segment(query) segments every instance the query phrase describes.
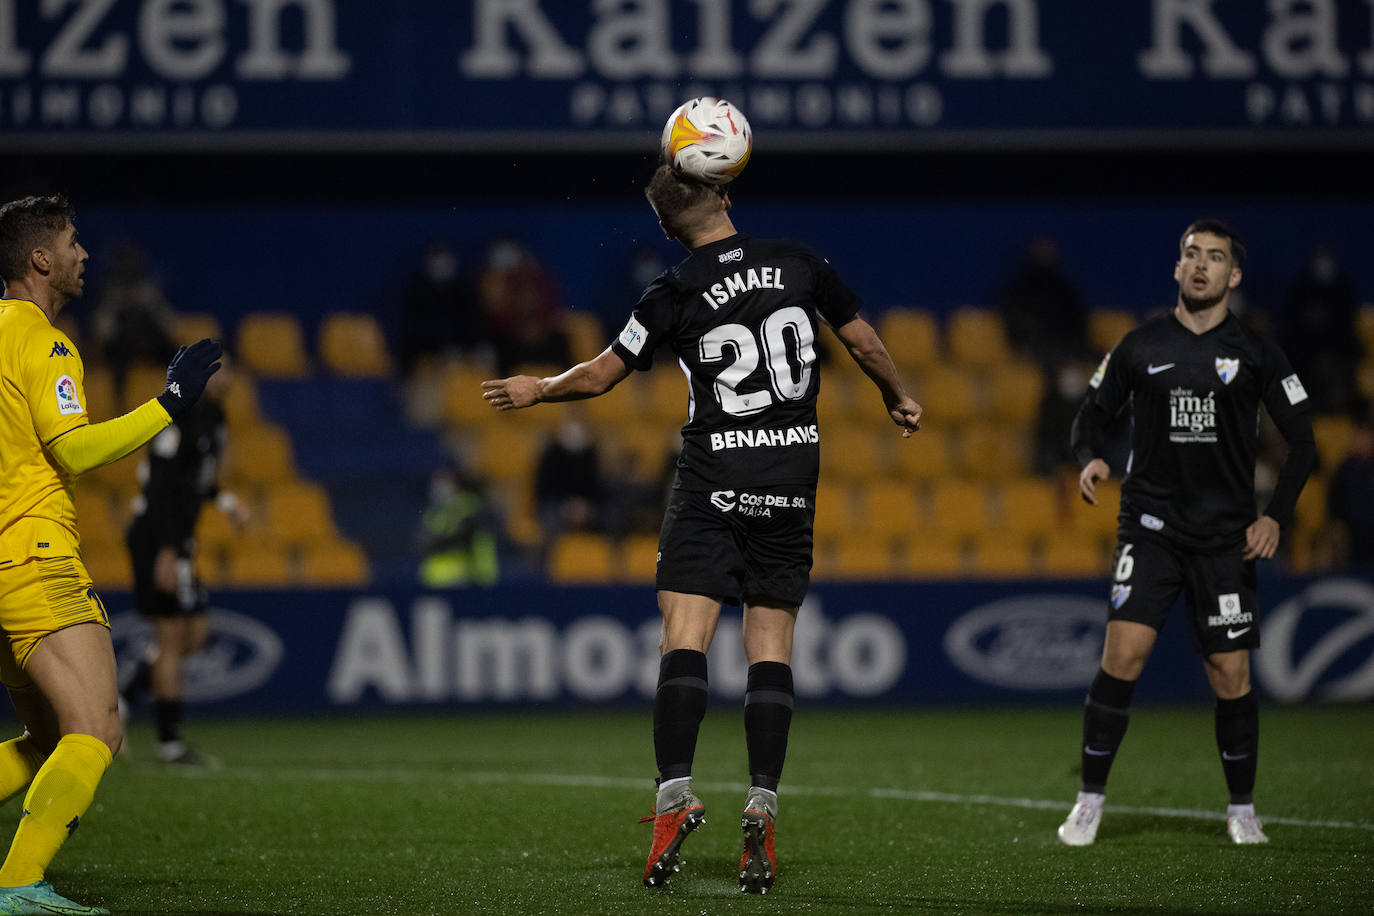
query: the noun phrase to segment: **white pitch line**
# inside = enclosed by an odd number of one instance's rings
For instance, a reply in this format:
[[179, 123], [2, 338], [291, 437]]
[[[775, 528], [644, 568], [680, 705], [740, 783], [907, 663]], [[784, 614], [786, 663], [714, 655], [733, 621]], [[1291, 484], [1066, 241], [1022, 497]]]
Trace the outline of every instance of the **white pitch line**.
[[[488, 771], [444, 772], [433, 770], [314, 769], [296, 770], [285, 768], [228, 768], [215, 774], [215, 778], [240, 777], [256, 781], [266, 778], [294, 779], [321, 782], [369, 781], [403, 783], [443, 780], [488, 784], [514, 784], [570, 788], [629, 790], [653, 789], [653, 779], [599, 776], [587, 774], [511, 773]], [[933, 791], [783, 784], [783, 796], [865, 796], [892, 800], [1048, 810], [1066, 810], [1072, 805], [1065, 801], [937, 792]], [[1107, 805], [1105, 810], [1116, 813], [1203, 820], [1225, 820], [1225, 813], [1206, 810], [1116, 805]], [[1326, 821], [1263, 815], [1260, 819], [1267, 824], [1302, 827], [1374, 831], [1374, 824], [1348, 821]], [[704, 791], [729, 792], [747, 790], [745, 783], [697, 781], [694, 786]]]

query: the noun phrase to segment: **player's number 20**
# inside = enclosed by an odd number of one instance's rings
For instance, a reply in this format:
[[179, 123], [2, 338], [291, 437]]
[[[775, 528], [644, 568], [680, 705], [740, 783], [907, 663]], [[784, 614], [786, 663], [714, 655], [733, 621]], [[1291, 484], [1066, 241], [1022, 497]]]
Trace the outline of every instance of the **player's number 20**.
[[[737, 323], [725, 324], [709, 330], [700, 340], [700, 358], [707, 363], [719, 362], [734, 357], [716, 377], [714, 391], [723, 410], [734, 416], [746, 416], [764, 410], [774, 402], [774, 394], [784, 400], [801, 399], [809, 389], [815, 358], [814, 333], [808, 314], [801, 307], [789, 306], [770, 314], [763, 322], [757, 339], [752, 329]], [[771, 390], [740, 391], [739, 387], [757, 368], [762, 357], [771, 379]]]

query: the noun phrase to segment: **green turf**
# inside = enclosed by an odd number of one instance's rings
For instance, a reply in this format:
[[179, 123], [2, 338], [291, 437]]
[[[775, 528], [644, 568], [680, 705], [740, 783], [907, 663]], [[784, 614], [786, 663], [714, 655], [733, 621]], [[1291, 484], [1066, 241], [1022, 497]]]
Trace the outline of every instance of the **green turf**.
[[[152, 735], [145, 725], [132, 729], [132, 755], [112, 766], [93, 808], [48, 875], [64, 894], [126, 913], [397, 914], [426, 913], [562, 914], [873, 913], [1374, 913], [1374, 708], [1265, 709], [1258, 801], [1272, 843], [1263, 847], [1234, 847], [1217, 818], [1166, 815], [1163, 809], [1223, 810], [1225, 795], [1208, 709], [1139, 708], [1112, 778], [1108, 810], [1095, 847], [1067, 849], [1053, 835], [1076, 791], [1077, 711], [805, 711], [797, 715], [784, 783], [778, 833], [780, 876], [770, 896], [745, 898], [736, 891], [744, 765], [741, 716], [720, 706], [704, 725], [695, 773], [709, 821], [684, 847], [684, 871], [666, 892], [639, 886], [651, 827], [635, 823], [652, 802], [648, 713], [366, 718], [190, 724], [190, 735], [226, 762], [222, 773], [199, 777], [168, 773], [151, 762]], [[1288, 825], [1275, 819], [1357, 824], [1353, 827]], [[1017, 808], [1015, 798], [1053, 804]]]

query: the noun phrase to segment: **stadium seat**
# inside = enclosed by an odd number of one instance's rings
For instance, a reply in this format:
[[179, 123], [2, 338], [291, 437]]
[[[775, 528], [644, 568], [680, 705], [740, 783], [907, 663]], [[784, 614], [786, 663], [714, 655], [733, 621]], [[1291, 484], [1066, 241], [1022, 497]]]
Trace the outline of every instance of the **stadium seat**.
[[861, 533], [835, 539], [823, 553], [818, 554], [817, 579], [833, 581], [876, 580], [891, 578], [896, 571], [892, 539], [870, 533]]
[[615, 581], [620, 575], [619, 562], [613, 543], [605, 536], [591, 533], [573, 532], [562, 535], [553, 546], [549, 560], [548, 574], [552, 582], [559, 584], [602, 584]]
[[938, 361], [941, 356], [938, 324], [933, 314], [927, 310], [907, 307], [893, 307], [884, 311], [878, 320], [878, 331], [894, 362], [902, 372], [906, 372], [928, 366]]
[[478, 460], [478, 471], [484, 477], [491, 480], [511, 481], [523, 487], [532, 486], [536, 465], [542, 446], [542, 439], [539, 431], [499, 422], [480, 429], [480, 454]]
[[221, 323], [215, 315], [207, 313], [179, 313], [173, 317], [173, 343], [179, 346], [192, 344], [202, 339], [223, 340], [224, 335]]
[[1091, 311], [1088, 318], [1088, 334], [1090, 346], [1100, 355], [1111, 351], [1125, 334], [1134, 328], [1138, 322], [1131, 312], [1121, 309], [1098, 308]]
[[963, 575], [965, 568], [963, 543], [960, 538], [937, 532], [923, 532], [918, 535], [900, 540], [898, 550], [898, 573], [905, 577], [921, 579], [936, 578], [950, 578]]
[[334, 374], [354, 378], [386, 378], [391, 371], [391, 361], [384, 333], [375, 316], [367, 313], [332, 313], [323, 319], [318, 332], [318, 352], [325, 367]]
[[290, 438], [281, 428], [272, 424], [262, 423], [235, 429], [228, 439], [226, 469], [230, 477], [256, 484], [267, 484], [288, 480], [295, 476], [294, 456]]
[[856, 404], [858, 392], [853, 379], [848, 375], [837, 373], [823, 373], [817, 401], [817, 411], [822, 435], [828, 435], [830, 429], [836, 425], [851, 422], [856, 415], [856, 411], [861, 405]]
[[1353, 421], [1347, 416], [1318, 416], [1312, 418], [1313, 433], [1317, 449], [1318, 460], [1317, 467], [1328, 473], [1333, 472], [1346, 455], [1353, 430]]
[[256, 380], [248, 373], [235, 371], [230, 377], [221, 401], [228, 424], [234, 431], [245, 425], [260, 423], [262, 420]]
[[133, 492], [141, 489], [141, 482], [139, 478], [139, 469], [144, 457], [141, 449], [122, 458], [96, 468], [82, 476], [81, 480], [86, 483], [96, 483], [110, 490], [117, 490], [123, 492]]
[[[102, 366], [87, 366], [83, 381], [86, 400], [84, 406], [91, 422], [101, 422], [112, 418], [122, 412], [122, 404], [115, 389], [113, 374], [109, 369]], [[160, 389], [147, 396], [153, 397], [160, 393]]]
[[563, 314], [563, 329], [568, 341], [573, 362], [581, 362], [591, 360], [601, 353], [610, 343], [599, 317], [594, 313], [581, 310], [566, 310]]
[[1110, 567], [1110, 552], [1103, 549], [1100, 538], [1075, 532], [1060, 532], [1045, 541], [1042, 554], [1041, 569], [1046, 576], [1079, 577], [1093, 577], [1107, 574]]
[[334, 539], [308, 545], [302, 552], [301, 563], [302, 582], [306, 585], [320, 587], [366, 587], [371, 581], [371, 572], [366, 554], [357, 544], [341, 539]]
[[898, 432], [898, 440], [892, 444], [896, 474], [905, 479], [931, 480], [945, 476], [951, 469], [951, 436], [947, 430], [937, 425], [927, 426], [923, 423], [921, 429], [908, 439], [901, 439]]
[[622, 543], [620, 551], [622, 566], [620, 579], [625, 582], [639, 584], [652, 584], [655, 580], [657, 567], [658, 537], [654, 535], [642, 534], [628, 536]]
[[948, 317], [946, 325], [949, 354], [952, 360], [963, 365], [985, 367], [1006, 363], [1011, 359], [1011, 351], [1007, 341], [1005, 327], [1000, 316], [991, 309], [969, 306], [964, 306], [953, 311]]
[[[871, 478], [889, 476], [888, 452], [883, 437], [887, 435], [889, 427], [879, 426], [876, 421], [881, 418], [874, 417], [874, 423], [834, 423], [821, 430], [820, 464], [822, 477], [838, 481], [863, 481]], [[891, 427], [893, 436], [900, 435], [896, 427]]]
[[658, 421], [672, 423], [679, 427], [686, 423], [689, 403], [689, 386], [685, 375], [679, 368], [667, 363], [657, 364], [648, 374], [651, 413]]
[[124, 526], [112, 503], [112, 491], [98, 482], [81, 479], [77, 485], [75, 501], [81, 545], [83, 549], [89, 543], [111, 543], [123, 546]]
[[492, 378], [495, 371], [482, 369], [466, 364], [453, 364], [443, 368], [441, 376], [442, 397], [441, 416], [445, 423], [460, 427], [480, 426], [499, 421], [501, 416], [483, 397], [482, 381]]
[[1012, 534], [1039, 537], [1048, 537], [1060, 527], [1058, 494], [1054, 485], [1046, 480], [1030, 477], [1019, 477], [1004, 481], [1000, 487], [1000, 511], [996, 517], [996, 528]]
[[880, 480], [869, 480], [862, 489], [863, 529], [870, 534], [887, 537], [914, 535], [921, 529], [922, 521], [918, 493], [900, 478]]
[[336, 538], [338, 534], [335, 524], [328, 494], [319, 484], [299, 480], [275, 484], [266, 491], [266, 525], [272, 536], [291, 543], [306, 543]]
[[130, 556], [122, 541], [114, 542], [106, 541], [88, 546], [83, 532], [81, 550], [81, 559], [98, 593], [108, 590], [126, 590], [132, 587], [133, 574]]
[[972, 553], [973, 571], [976, 575], [986, 577], [1027, 577], [1032, 574], [1033, 566], [1031, 545], [1025, 537], [1009, 535], [1005, 532], [985, 532], [974, 540]]
[[229, 515], [212, 504], [207, 504], [202, 510], [197, 520], [195, 531], [195, 537], [198, 544], [202, 549], [213, 545], [217, 547], [235, 542], [248, 532], [240, 532], [233, 523]]
[[814, 530], [818, 537], [834, 535], [841, 536], [853, 531], [854, 514], [852, 508], [852, 499], [849, 487], [846, 483], [824, 480], [818, 484], [816, 498], [816, 508]]
[[1325, 474], [1315, 473], [1309, 477], [1300, 494], [1294, 511], [1293, 526], [1296, 532], [1306, 535], [1310, 535], [1323, 531], [1329, 523], [1328, 496], [1328, 479]]
[[163, 392], [166, 386], [167, 365], [157, 365], [149, 363], [136, 363], [128, 367], [124, 379], [122, 395], [118, 412], [127, 413]]
[[978, 380], [974, 373], [963, 367], [941, 364], [927, 367], [916, 381], [912, 395], [923, 407], [923, 425], [927, 423], [944, 429], [957, 428], [981, 413]]
[[1030, 432], [1024, 427], [1007, 424], [975, 423], [966, 426], [962, 431], [959, 470], [970, 476], [986, 479], [999, 479], [1026, 474], [1029, 470]]
[[934, 529], [947, 535], [968, 536], [982, 531], [986, 524], [987, 501], [985, 487], [981, 483], [955, 478], [949, 478], [937, 481], [932, 485], [930, 522]]
[[257, 540], [238, 544], [226, 549], [227, 560], [223, 585], [241, 588], [273, 588], [289, 586], [295, 584], [296, 577], [293, 559], [285, 545], [271, 540]]
[[1040, 368], [1030, 363], [1018, 361], [992, 367], [987, 377], [987, 401], [990, 415], [999, 421], [1027, 426], [1035, 422], [1039, 409], [1044, 387], [1044, 376]]
[[283, 312], [255, 312], [244, 315], [239, 322], [237, 332], [237, 347], [239, 359], [248, 368], [266, 378], [297, 379], [309, 374], [309, 362], [306, 356], [303, 331], [297, 316]]
[[1070, 527], [1074, 530], [1082, 533], [1099, 535], [1114, 536], [1117, 530], [1117, 520], [1120, 507], [1120, 479], [1113, 478], [1106, 480], [1098, 481], [1096, 485], [1096, 495], [1098, 502], [1095, 506], [1083, 501], [1075, 485], [1071, 499], [1068, 503], [1068, 512]]
[[633, 374], [605, 394], [579, 403], [578, 408], [585, 412], [586, 419], [595, 427], [601, 428], [642, 430], [648, 406], [646, 393], [640, 388], [642, 381], [635, 378], [638, 373]]

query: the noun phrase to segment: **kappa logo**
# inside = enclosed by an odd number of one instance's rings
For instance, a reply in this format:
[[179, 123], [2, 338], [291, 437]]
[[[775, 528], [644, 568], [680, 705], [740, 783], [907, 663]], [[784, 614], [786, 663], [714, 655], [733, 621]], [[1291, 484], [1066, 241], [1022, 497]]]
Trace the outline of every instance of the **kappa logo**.
[[741, 261], [743, 257], [743, 251], [742, 247], [718, 255], [718, 260], [721, 264], [737, 261]]
[[1217, 374], [1224, 384], [1229, 384], [1234, 380], [1238, 373], [1240, 362], [1239, 358], [1225, 358], [1217, 357], [1215, 360], [1215, 366]]
[[48, 358], [57, 357], [65, 357], [70, 356], [73, 354], [62, 341], [55, 341]]

